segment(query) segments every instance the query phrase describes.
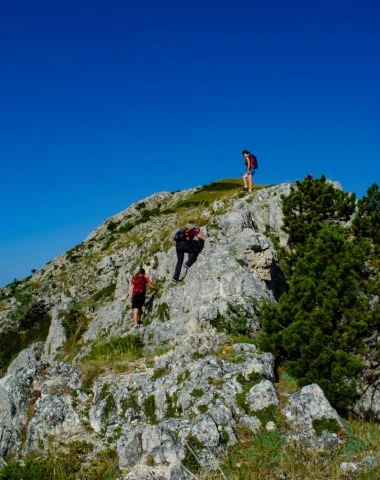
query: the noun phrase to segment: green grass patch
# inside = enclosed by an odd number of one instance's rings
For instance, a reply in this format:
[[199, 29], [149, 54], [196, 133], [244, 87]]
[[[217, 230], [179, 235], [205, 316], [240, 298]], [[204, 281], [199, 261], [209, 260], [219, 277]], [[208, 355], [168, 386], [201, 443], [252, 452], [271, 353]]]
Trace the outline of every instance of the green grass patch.
[[196, 474], [200, 472], [202, 466], [199, 462], [197, 457], [204, 447], [202, 442], [195, 436], [191, 434], [186, 438], [185, 451], [185, 456], [181, 463], [192, 473]]
[[190, 393], [191, 396], [195, 398], [199, 398], [203, 396], [204, 394], [204, 392], [202, 388], [196, 389], [198, 388], [194, 388]]
[[253, 386], [259, 383], [265, 378], [261, 375], [254, 372], [246, 379], [240, 372], [235, 379], [241, 384], [242, 388], [242, 392], [236, 394], [235, 397], [236, 402], [239, 408], [241, 408], [244, 412], [249, 413], [249, 406], [247, 402], [246, 396]]
[[152, 381], [156, 381], [158, 379], [162, 377], [169, 372], [169, 369], [168, 369], [160, 368], [162, 369], [158, 369], [154, 370], [154, 372], [152, 376]]
[[190, 376], [191, 375], [189, 370], [188, 369], [186, 370], [177, 376], [177, 383], [178, 385], [185, 382]]
[[164, 394], [166, 395], [167, 409], [166, 414], [166, 418], [176, 418], [181, 417], [183, 413], [183, 409], [181, 404], [178, 404], [178, 393], [174, 392], [172, 396], [167, 392]]
[[111, 284], [105, 287], [97, 292], [91, 296], [85, 304], [87, 303], [92, 305], [93, 304], [102, 303], [114, 300], [114, 294], [116, 287], [116, 283], [111, 283]]
[[148, 422], [149, 423], [155, 425], [159, 422], [158, 421], [156, 413], [156, 406], [155, 399], [154, 395], [151, 395], [144, 400], [143, 409], [144, 409], [144, 413]]
[[106, 342], [93, 345], [89, 353], [81, 361], [85, 363], [93, 361], [108, 363], [118, 361], [118, 360], [131, 361], [138, 359], [142, 356], [143, 343], [140, 337], [136, 335], [128, 335], [125, 337], [116, 337]]
[[157, 309], [157, 315], [160, 320], [161, 321], [170, 320], [169, 308], [168, 304], [164, 302], [165, 303], [160, 304]]
[[[366, 456], [374, 456], [376, 462], [380, 462], [380, 430], [378, 424], [351, 419], [348, 421], [343, 421], [345, 433], [340, 437], [343, 443], [343, 448], [318, 452], [304, 447], [303, 442], [287, 442], [283, 439], [279, 430], [269, 431], [264, 430], [255, 436], [248, 428], [238, 427], [236, 431], [239, 442], [233, 446], [229, 446], [220, 464], [223, 471], [228, 480], [267, 480], [271, 478], [330, 480], [379, 480], [379, 473], [377, 467], [370, 469], [363, 466], [363, 470], [352, 475], [344, 474], [339, 467], [341, 462], [359, 462]], [[220, 480], [220, 471], [205, 475], [206, 480]]]
[[340, 425], [339, 424], [335, 419], [331, 419], [324, 417], [320, 418], [322, 419], [315, 419], [312, 421], [312, 425], [315, 432], [318, 437], [322, 435], [323, 431], [326, 430], [329, 432], [334, 433], [338, 433], [341, 429]]
[[44, 455], [35, 453], [22, 458], [22, 462], [11, 460], [0, 471], [0, 480], [116, 480], [118, 469], [118, 457], [116, 451], [112, 449], [103, 450], [99, 452], [94, 456], [93, 451], [93, 445], [87, 442], [81, 441], [75, 441], [65, 445], [53, 446], [50, 452]]

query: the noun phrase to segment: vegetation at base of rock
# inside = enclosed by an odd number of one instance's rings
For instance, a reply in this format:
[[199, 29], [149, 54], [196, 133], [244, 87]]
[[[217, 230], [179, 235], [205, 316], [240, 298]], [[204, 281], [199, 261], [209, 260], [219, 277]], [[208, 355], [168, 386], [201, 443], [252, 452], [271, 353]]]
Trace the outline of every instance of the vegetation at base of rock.
[[199, 453], [204, 449], [203, 443], [194, 435], [190, 434], [186, 439], [185, 448], [185, 456], [181, 463], [192, 473], [195, 474], [200, 472], [202, 466], [199, 460]]
[[114, 294], [116, 287], [116, 283], [112, 283], [92, 295], [86, 303], [91, 304], [91, 305], [95, 303], [102, 303], [108, 301], [112, 301], [114, 298]]
[[157, 308], [157, 315], [158, 317], [161, 321], [170, 320], [169, 307], [167, 303], [161, 303]]
[[44, 342], [47, 338], [51, 322], [51, 317], [48, 311], [48, 307], [43, 301], [39, 300], [26, 288], [17, 289], [21, 282], [16, 281], [11, 285], [14, 285], [14, 291], [15, 307], [8, 316], [9, 326], [0, 335], [1, 346], [0, 355], [0, 376], [4, 374], [7, 368], [14, 358], [24, 349], [28, 347], [35, 342], [41, 341]]
[[106, 419], [108, 419], [111, 413], [116, 411], [116, 405], [112, 394], [110, 393], [106, 398], [105, 406], [104, 407], [103, 412]]
[[[378, 471], [377, 467], [370, 469], [363, 465], [361, 471], [349, 477], [339, 469], [341, 462], [359, 462], [366, 456], [373, 456], [376, 462], [380, 462], [380, 431], [378, 425], [351, 419], [350, 422], [344, 421], [344, 433], [341, 438], [343, 445], [341, 449], [318, 451], [303, 447], [302, 443], [292, 442], [286, 442], [283, 438], [280, 430], [270, 431], [262, 430], [259, 435], [253, 434], [251, 430], [246, 427], [237, 427], [236, 431], [239, 443], [229, 446], [220, 463], [221, 468], [225, 476], [230, 480], [266, 480], [270, 478], [283, 478], [323, 480], [341, 480], [345, 478], [355, 478], [355, 480], [378, 480]], [[217, 480], [221, 478], [219, 470], [206, 476], [206, 480]]]
[[162, 377], [169, 372], [169, 369], [163, 368], [159, 369], [154, 370], [154, 372], [152, 376], [152, 381], [156, 381], [158, 379]]
[[67, 361], [72, 361], [72, 360], [78, 352], [81, 346], [79, 342], [82, 338], [84, 333], [87, 331], [90, 319], [76, 304], [68, 310], [61, 310], [58, 314], [58, 318], [62, 320], [62, 325], [65, 331], [66, 336], [66, 340], [62, 348], [63, 355], [61, 356]]
[[128, 409], [132, 408], [135, 412], [135, 413], [140, 411], [141, 409], [138, 403], [137, 395], [135, 392], [131, 392], [127, 399], [122, 399], [120, 403], [121, 405], [122, 411], [122, 415], [123, 417], [125, 413]]
[[166, 399], [167, 405], [166, 418], [174, 418], [181, 417], [183, 413], [183, 408], [181, 404], [178, 404], [178, 392], [174, 392], [172, 396], [167, 392], [165, 392]]
[[202, 388], [194, 388], [190, 393], [191, 396], [195, 398], [199, 398], [203, 396], [204, 394], [204, 392]]
[[[115, 480], [118, 472], [118, 459], [116, 451], [111, 449], [99, 451], [96, 455], [94, 460], [92, 455], [93, 445], [86, 442], [77, 441], [59, 448], [54, 447], [51, 452], [43, 456], [39, 453], [23, 457], [22, 463], [15, 460], [10, 460], [0, 471], [0, 480], [111, 480]], [[87, 461], [91, 455], [91, 461]]]
[[177, 384], [180, 384], [186, 381], [190, 376], [191, 375], [189, 370], [187, 368], [185, 371], [180, 374], [178, 374], [177, 379]]
[[69, 310], [61, 310], [58, 314], [58, 318], [62, 320], [62, 325], [65, 331], [66, 337], [68, 339], [75, 336], [74, 340], [79, 340], [88, 327], [89, 319], [83, 312], [74, 306]]
[[249, 413], [249, 406], [247, 401], [246, 396], [253, 386], [259, 383], [265, 379], [260, 375], [255, 372], [251, 372], [253, 373], [246, 379], [240, 372], [235, 379], [241, 384], [242, 388], [242, 392], [235, 394], [235, 399], [237, 404], [239, 408], [241, 408], [244, 412]]
[[90, 351], [82, 360], [82, 362], [97, 361], [101, 361], [134, 360], [140, 358], [142, 355], [143, 343], [140, 337], [136, 335], [128, 335], [125, 337], [116, 337], [106, 342], [93, 345]]
[[159, 422], [158, 421], [156, 413], [156, 409], [155, 396], [151, 395], [145, 399], [143, 405], [144, 409], [144, 413], [149, 423], [155, 425]]
[[250, 414], [258, 418], [264, 427], [269, 421], [277, 422], [276, 421], [280, 413], [278, 407], [272, 404], [273, 405], [269, 405], [261, 410], [251, 411]]
[[325, 430], [332, 433], [338, 433], [341, 429], [340, 425], [339, 424], [336, 420], [329, 418], [323, 417], [320, 419], [315, 419], [312, 421], [312, 425], [315, 432], [317, 436], [321, 436], [324, 430]]
[[223, 445], [227, 445], [230, 439], [230, 436], [228, 432], [223, 428], [220, 433], [220, 438], [221, 442]]
[[249, 333], [248, 328], [250, 321], [254, 318], [261, 318], [261, 309], [256, 299], [252, 297], [248, 305], [243, 305], [228, 303], [227, 310], [225, 314], [218, 313], [216, 317], [210, 320], [210, 324], [218, 330], [236, 336], [245, 336]]

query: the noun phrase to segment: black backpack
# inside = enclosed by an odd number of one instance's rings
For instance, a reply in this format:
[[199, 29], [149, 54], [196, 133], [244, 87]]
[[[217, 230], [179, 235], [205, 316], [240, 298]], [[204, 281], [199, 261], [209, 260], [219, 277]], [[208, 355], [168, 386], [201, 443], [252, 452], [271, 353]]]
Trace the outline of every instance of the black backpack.
[[186, 226], [184, 227], [183, 227], [176, 232], [174, 236], [174, 240], [177, 242], [187, 242], [191, 241], [189, 234], [193, 229], [193, 227]]

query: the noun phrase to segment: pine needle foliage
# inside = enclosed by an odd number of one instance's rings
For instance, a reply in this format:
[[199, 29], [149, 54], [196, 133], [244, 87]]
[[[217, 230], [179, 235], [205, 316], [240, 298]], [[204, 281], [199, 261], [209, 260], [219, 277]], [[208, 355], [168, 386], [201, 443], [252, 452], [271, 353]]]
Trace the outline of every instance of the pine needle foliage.
[[357, 206], [357, 213], [352, 222], [352, 229], [357, 239], [358, 238], [365, 238], [370, 240], [374, 244], [380, 245], [380, 193], [378, 185], [375, 182], [367, 191], [367, 195], [358, 201]]
[[284, 359], [287, 372], [296, 378], [301, 386], [315, 382], [319, 384], [332, 404], [341, 411], [353, 402], [356, 396], [356, 386], [355, 377], [361, 367], [356, 355], [363, 351], [363, 339], [368, 330], [369, 316], [368, 299], [360, 294], [359, 271], [365, 257], [363, 250], [329, 227], [324, 227], [316, 238], [310, 237], [298, 257], [289, 286], [289, 291], [281, 297], [278, 304], [265, 306], [263, 314], [263, 329], [265, 333], [260, 339], [260, 348], [270, 350]]
[[324, 175], [314, 180], [297, 181], [295, 185], [291, 187], [291, 193], [287, 196], [282, 196], [284, 217], [283, 230], [290, 235], [290, 240], [293, 245], [304, 244], [310, 235], [314, 236], [326, 225], [338, 225], [349, 220], [355, 209], [355, 194], [348, 193], [336, 188], [333, 183], [327, 181], [326, 177]]

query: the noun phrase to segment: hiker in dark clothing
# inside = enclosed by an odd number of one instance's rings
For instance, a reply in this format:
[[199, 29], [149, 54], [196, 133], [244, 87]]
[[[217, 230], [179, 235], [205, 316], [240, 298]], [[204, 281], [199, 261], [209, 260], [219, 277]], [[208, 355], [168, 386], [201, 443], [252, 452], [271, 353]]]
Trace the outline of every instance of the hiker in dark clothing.
[[[252, 183], [253, 177], [258, 166], [257, 159], [255, 155], [246, 150], [242, 150], [242, 154], [245, 158], [246, 172], [242, 177], [244, 182], [244, 189], [248, 188], [248, 192], [252, 192]], [[248, 181], [248, 186], [247, 183], [247, 179]]]
[[132, 278], [131, 285], [131, 304], [133, 311], [133, 317], [134, 327], [138, 328], [141, 322], [142, 310], [143, 305], [144, 307], [146, 292], [146, 286], [148, 286], [152, 289], [157, 291], [161, 290], [153, 285], [148, 277], [145, 277], [145, 270], [142, 268], [140, 268], [136, 276]]
[[[188, 259], [184, 266], [186, 270], [184, 276], [186, 276], [188, 270], [196, 261], [199, 254], [203, 247], [204, 242], [208, 238], [201, 234], [199, 228], [195, 227], [184, 227], [176, 232], [174, 239], [176, 242], [177, 264], [173, 278], [174, 283], [179, 281], [179, 280], [185, 253], [188, 253]], [[197, 237], [197, 241], [194, 241], [195, 237]]]

